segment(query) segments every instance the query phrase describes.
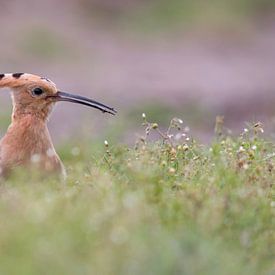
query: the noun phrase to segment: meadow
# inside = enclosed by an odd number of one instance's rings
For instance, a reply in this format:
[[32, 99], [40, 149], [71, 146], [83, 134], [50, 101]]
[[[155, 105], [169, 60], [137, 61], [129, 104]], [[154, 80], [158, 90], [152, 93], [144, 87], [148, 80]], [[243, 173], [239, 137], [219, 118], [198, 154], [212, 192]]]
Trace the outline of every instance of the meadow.
[[263, 136], [263, 127], [260, 122], [247, 125], [239, 135], [232, 136], [224, 126], [222, 117], [216, 118], [215, 137], [209, 144], [202, 145], [194, 139], [181, 119], [174, 118], [165, 130], [143, 114], [141, 118], [143, 134], [138, 137], [134, 146], [101, 140], [97, 142], [79, 140], [62, 146], [58, 150], [68, 170], [68, 179], [65, 183], [55, 179], [41, 179], [35, 173], [31, 176], [23, 171], [19, 171], [1, 185], [0, 216], [0, 274], [199, 274], [274, 274], [275, 239], [274, 228], [274, 212], [275, 208], [274, 189], [275, 176], [274, 169], [275, 161], [274, 143]]

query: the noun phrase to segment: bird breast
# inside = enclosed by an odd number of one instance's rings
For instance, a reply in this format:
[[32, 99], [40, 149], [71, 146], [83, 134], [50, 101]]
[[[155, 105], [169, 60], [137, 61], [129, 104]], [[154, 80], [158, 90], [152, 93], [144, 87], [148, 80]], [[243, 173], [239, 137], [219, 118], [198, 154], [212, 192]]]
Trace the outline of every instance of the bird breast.
[[10, 126], [6, 134], [0, 142], [0, 172], [5, 173], [5, 171], [9, 171], [18, 166], [26, 166], [38, 168], [41, 172], [51, 173], [55, 172], [59, 174], [64, 174], [64, 168], [62, 163], [53, 146], [46, 124], [40, 120], [31, 116], [24, 116], [19, 120], [15, 120]]

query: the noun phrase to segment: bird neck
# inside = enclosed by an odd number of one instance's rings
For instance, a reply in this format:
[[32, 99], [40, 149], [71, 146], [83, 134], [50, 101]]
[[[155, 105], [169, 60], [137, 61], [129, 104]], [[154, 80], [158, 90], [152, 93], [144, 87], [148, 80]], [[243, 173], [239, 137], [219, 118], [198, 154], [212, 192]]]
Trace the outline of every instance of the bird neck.
[[25, 114], [19, 117], [14, 115], [11, 125], [10, 125], [6, 134], [0, 142], [0, 167], [4, 172], [9, 170], [13, 167], [21, 165], [38, 165], [41, 171], [50, 172], [56, 172], [61, 175], [65, 176], [65, 170], [55, 150], [45, 121], [38, 116], [29, 114]]
[[34, 106], [24, 106], [19, 103], [14, 103], [13, 108], [12, 118], [12, 122], [16, 122], [21, 120], [25, 120], [26, 118], [31, 119], [35, 121], [40, 121], [44, 123], [46, 128], [46, 122], [48, 118], [49, 114], [51, 110], [51, 106], [47, 106], [43, 108], [39, 109], [38, 108], [37, 106], [33, 107]]
[[53, 145], [51, 139], [47, 126], [46, 120], [39, 116], [27, 113], [23, 114], [13, 113], [11, 125], [9, 127], [5, 137], [8, 143], [15, 143], [14, 148], [20, 146], [20, 150], [24, 150], [29, 152], [32, 154], [37, 153], [41, 153], [46, 152], [49, 148], [53, 149]]

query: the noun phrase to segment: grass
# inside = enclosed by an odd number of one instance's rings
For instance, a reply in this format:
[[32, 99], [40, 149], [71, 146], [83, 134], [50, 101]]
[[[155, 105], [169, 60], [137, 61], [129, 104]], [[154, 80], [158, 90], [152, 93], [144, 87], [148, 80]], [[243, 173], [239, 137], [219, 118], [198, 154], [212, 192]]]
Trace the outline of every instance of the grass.
[[250, 125], [239, 137], [231, 137], [224, 134], [222, 118], [218, 118], [216, 125], [216, 137], [210, 145], [201, 145], [196, 142], [178, 119], [173, 119], [167, 131], [159, 130], [157, 123], [148, 122], [144, 114], [143, 119], [144, 135], [139, 138], [134, 147], [104, 143], [97, 145], [80, 142], [71, 146], [64, 146], [61, 153], [67, 167], [69, 176], [66, 185], [54, 179], [39, 179], [21, 171], [1, 185], [0, 216], [0, 274], [200, 274], [272, 274], [274, 270], [274, 212], [275, 208], [274, 191], [274, 144], [262, 138], [262, 127], [260, 123]]

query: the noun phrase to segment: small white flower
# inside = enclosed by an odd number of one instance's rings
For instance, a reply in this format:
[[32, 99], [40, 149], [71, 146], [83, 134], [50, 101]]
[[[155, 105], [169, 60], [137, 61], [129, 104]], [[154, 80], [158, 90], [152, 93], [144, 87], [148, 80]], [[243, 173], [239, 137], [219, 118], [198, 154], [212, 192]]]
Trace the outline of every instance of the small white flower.
[[47, 156], [49, 157], [53, 157], [55, 154], [54, 150], [51, 148], [50, 147], [47, 151]]
[[181, 124], [183, 124], [183, 120], [179, 119], [178, 118], [178, 122]]
[[251, 148], [253, 149], [251, 150], [257, 150], [257, 146], [255, 145], [254, 144]]
[[246, 128], [244, 128], [244, 132], [247, 133], [248, 131], [248, 129]]
[[73, 147], [71, 150], [71, 154], [74, 156], [78, 156], [80, 154], [80, 150], [79, 147]]
[[245, 152], [245, 150], [243, 146], [240, 146], [238, 152], [240, 152], [238, 153]]
[[104, 143], [106, 147], [109, 145], [107, 140], [105, 140]]
[[189, 141], [190, 141], [190, 138], [188, 137], [184, 140]]
[[184, 130], [187, 134], [190, 130], [190, 129], [187, 125], [184, 129]]
[[142, 118], [146, 119], [144, 118], [146, 118], [146, 114], [144, 113], [142, 113]]
[[39, 163], [41, 159], [41, 156], [38, 154], [33, 154], [31, 157], [31, 162], [34, 163]]

